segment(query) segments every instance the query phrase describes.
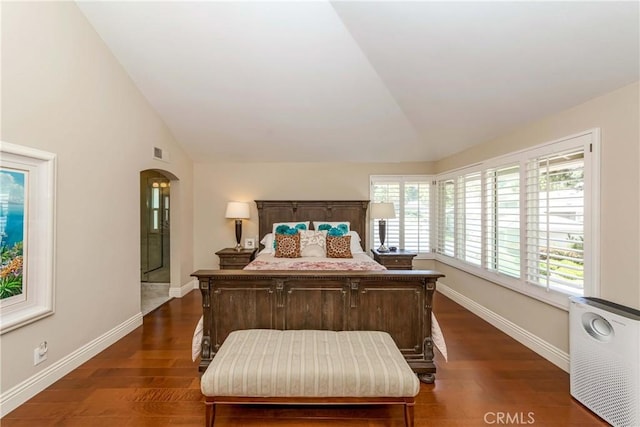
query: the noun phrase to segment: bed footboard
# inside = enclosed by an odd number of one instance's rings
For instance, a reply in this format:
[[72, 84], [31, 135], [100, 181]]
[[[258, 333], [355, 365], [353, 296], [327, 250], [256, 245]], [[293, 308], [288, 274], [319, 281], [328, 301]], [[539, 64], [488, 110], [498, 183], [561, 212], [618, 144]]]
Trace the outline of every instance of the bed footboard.
[[192, 274], [198, 278], [202, 296], [203, 318], [203, 332], [200, 371], [205, 371], [229, 332], [242, 329], [319, 330], [348, 331], [355, 330], [375, 330], [388, 332], [411, 367], [423, 382], [433, 382], [436, 369], [433, 360], [433, 349], [431, 317], [433, 292], [438, 278], [443, 277], [441, 273], [429, 270], [363, 271], [257, 271], [235, 270], [199, 270]]

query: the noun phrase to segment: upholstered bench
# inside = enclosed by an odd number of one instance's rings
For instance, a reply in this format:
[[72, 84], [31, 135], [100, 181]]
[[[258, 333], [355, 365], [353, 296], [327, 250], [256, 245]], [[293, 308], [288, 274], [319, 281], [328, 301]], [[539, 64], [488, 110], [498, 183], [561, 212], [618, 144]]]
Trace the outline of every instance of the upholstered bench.
[[368, 404], [399, 404], [404, 406], [405, 426], [413, 426], [415, 397], [419, 391], [419, 382], [389, 334], [385, 332], [371, 331], [267, 330], [252, 329], [232, 332], [226, 339], [201, 378], [201, 390], [205, 397], [207, 427], [213, 426], [216, 404]]

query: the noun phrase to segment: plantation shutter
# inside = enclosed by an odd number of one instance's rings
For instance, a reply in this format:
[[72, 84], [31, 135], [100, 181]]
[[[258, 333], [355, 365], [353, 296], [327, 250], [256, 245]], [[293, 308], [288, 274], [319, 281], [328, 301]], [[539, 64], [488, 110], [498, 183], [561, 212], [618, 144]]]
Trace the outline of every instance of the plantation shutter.
[[404, 221], [404, 248], [408, 250], [420, 253], [426, 253], [430, 252], [430, 193], [431, 185], [429, 181], [406, 181], [404, 184], [404, 197], [403, 210], [400, 214]]
[[[430, 220], [431, 184], [428, 176], [371, 176], [371, 202], [393, 202], [397, 218], [387, 220], [387, 230], [385, 242], [388, 247], [392, 246], [424, 254], [430, 252]], [[377, 219], [372, 225], [373, 247], [377, 247], [380, 244]]]
[[458, 244], [457, 258], [477, 266], [481, 266], [482, 238], [482, 197], [481, 176], [480, 172], [475, 172], [458, 177], [458, 184], [457, 199], [458, 213], [457, 218], [458, 222], [457, 226]]
[[600, 252], [599, 211], [600, 202], [599, 183], [600, 134], [597, 128], [444, 173], [436, 177], [437, 183], [433, 216], [436, 259], [454, 267], [479, 276], [538, 299], [562, 307], [567, 307], [566, 295], [598, 295], [598, 285]]
[[[393, 202], [396, 214], [396, 218], [386, 220], [387, 227], [386, 234], [385, 243], [387, 247], [395, 246], [398, 247], [400, 243], [400, 226], [399, 209], [401, 202], [400, 181], [377, 181], [372, 184], [373, 190], [373, 194], [371, 202]], [[372, 247], [378, 247], [380, 244], [378, 219], [372, 217], [375, 221], [372, 227], [373, 233], [373, 240]]]
[[530, 160], [527, 164], [526, 198], [527, 202], [526, 227], [526, 255], [527, 259], [526, 278], [529, 283], [551, 289], [568, 291], [584, 288], [584, 251], [585, 225], [584, 221], [585, 201], [585, 178], [584, 149], [582, 148], [541, 156]]
[[455, 182], [452, 178], [447, 180], [442, 180], [438, 182], [438, 204], [437, 211], [438, 229], [437, 253], [453, 257], [455, 253]]
[[511, 165], [487, 169], [485, 173], [485, 196], [486, 202], [485, 219], [486, 238], [485, 242], [486, 250], [486, 268], [491, 271], [518, 278], [520, 278], [520, 165]]

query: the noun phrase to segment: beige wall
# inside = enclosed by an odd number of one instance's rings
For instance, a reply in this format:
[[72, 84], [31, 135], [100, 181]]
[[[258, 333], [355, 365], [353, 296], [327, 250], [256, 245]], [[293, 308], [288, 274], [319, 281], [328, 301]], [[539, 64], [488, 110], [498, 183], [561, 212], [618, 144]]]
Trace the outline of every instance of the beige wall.
[[[438, 173], [449, 170], [593, 128], [601, 128], [601, 254], [600, 297], [605, 299], [636, 308], [640, 308], [640, 189], [639, 169], [640, 149], [640, 135], [639, 84], [635, 83], [534, 123], [522, 127], [506, 135], [440, 161], [436, 165]], [[463, 272], [438, 262], [435, 267], [447, 275], [443, 282], [457, 291], [540, 337], [568, 353], [568, 313]]]
[[[190, 281], [189, 274], [193, 271], [192, 210], [192, 162], [175, 142], [172, 136], [73, 2], [2, 2], [2, 140], [57, 153], [57, 184], [55, 290], [55, 314], [1, 336], [1, 392], [3, 393], [140, 313], [139, 173], [146, 169], [162, 169], [178, 177], [179, 181], [172, 188], [173, 226], [177, 229], [175, 245], [179, 270], [172, 285], [178, 286]], [[49, 343], [48, 361], [33, 367], [33, 349], [44, 339]], [[170, 164], [152, 160], [152, 148], [156, 144], [171, 153]]]
[[[431, 163], [398, 163], [380, 164], [358, 163], [268, 163], [238, 164], [234, 163], [194, 164], [194, 188], [196, 196], [194, 214], [195, 268], [217, 268], [218, 262], [215, 252], [225, 247], [235, 247], [235, 235], [233, 221], [224, 218], [227, 201], [250, 201], [262, 199], [281, 200], [305, 199], [310, 200], [338, 199], [349, 200], [369, 200], [369, 175], [382, 174], [428, 174], [434, 171]], [[252, 202], [252, 218], [243, 222], [243, 237], [256, 237], [258, 233], [257, 210]]]
[[[146, 169], [162, 169], [179, 178], [172, 186], [172, 252], [179, 255], [172, 267], [172, 287], [187, 283], [193, 269], [217, 267], [215, 251], [235, 244], [232, 221], [224, 219], [224, 209], [228, 200], [281, 199], [368, 199], [370, 174], [422, 174], [443, 171], [595, 127], [602, 128], [602, 242], [601, 297], [640, 309], [639, 177], [638, 84], [619, 90], [533, 124], [527, 125], [507, 135], [434, 164], [421, 163], [403, 164], [199, 164], [193, 165], [72, 2], [3, 2], [2, 7], [2, 140], [54, 152], [58, 155], [56, 231], [56, 314], [1, 336], [1, 361], [0, 392], [5, 392], [140, 312], [139, 269], [139, 172]], [[424, 261], [418, 267], [436, 267], [447, 275], [446, 284], [567, 352], [568, 348], [567, 313], [439, 263]], [[32, 366], [33, 349], [43, 340], [50, 342], [49, 360], [37, 367]], [[171, 152], [170, 164], [151, 160], [151, 147], [155, 145]], [[251, 220], [246, 222], [244, 237], [257, 235], [256, 209]]]

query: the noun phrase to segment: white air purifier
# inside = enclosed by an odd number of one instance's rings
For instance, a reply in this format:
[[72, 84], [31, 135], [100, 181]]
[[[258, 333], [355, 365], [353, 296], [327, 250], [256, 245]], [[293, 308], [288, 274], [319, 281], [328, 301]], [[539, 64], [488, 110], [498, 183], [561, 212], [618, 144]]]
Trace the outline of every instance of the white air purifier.
[[617, 427], [640, 427], [640, 311], [596, 298], [572, 297], [570, 303], [570, 392], [573, 397], [610, 424]]

